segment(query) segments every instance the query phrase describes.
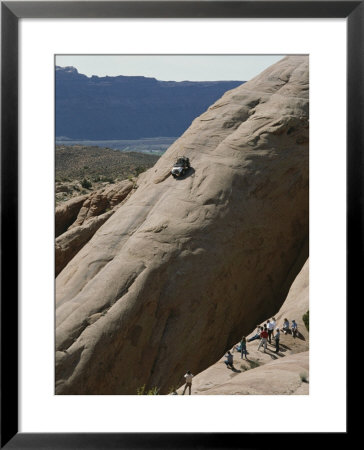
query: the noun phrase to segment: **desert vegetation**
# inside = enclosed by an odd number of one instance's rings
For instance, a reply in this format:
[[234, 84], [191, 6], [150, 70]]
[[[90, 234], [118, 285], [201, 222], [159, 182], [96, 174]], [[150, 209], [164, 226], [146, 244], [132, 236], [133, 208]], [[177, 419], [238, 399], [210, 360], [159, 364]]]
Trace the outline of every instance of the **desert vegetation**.
[[154, 165], [160, 156], [156, 155], [134, 152], [124, 152], [107, 148], [102, 148], [95, 146], [90, 147], [78, 145], [70, 146], [65, 146], [57, 145], [55, 153], [55, 179], [56, 205], [75, 196], [83, 195], [109, 184], [126, 179], [132, 180], [146, 170]]
[[308, 311], [303, 315], [302, 319], [308, 331], [309, 331], [309, 311]]

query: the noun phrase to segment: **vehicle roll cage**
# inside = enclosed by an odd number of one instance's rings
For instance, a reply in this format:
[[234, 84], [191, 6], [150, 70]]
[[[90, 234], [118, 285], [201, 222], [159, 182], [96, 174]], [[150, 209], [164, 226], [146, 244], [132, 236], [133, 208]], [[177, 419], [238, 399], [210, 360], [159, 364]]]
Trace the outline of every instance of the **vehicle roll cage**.
[[186, 165], [187, 163], [188, 167], [190, 165], [189, 158], [188, 158], [184, 156], [180, 157], [181, 156], [177, 157], [176, 163], [173, 165], [177, 167], [182, 167]]

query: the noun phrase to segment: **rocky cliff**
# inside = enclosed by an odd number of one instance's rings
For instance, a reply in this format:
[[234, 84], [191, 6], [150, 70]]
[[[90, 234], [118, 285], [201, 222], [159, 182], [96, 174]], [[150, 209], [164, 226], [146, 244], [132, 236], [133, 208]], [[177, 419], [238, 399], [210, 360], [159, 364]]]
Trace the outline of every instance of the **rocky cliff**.
[[125, 180], [115, 184], [108, 185], [89, 194], [73, 198], [56, 208], [55, 217], [55, 229], [56, 233], [55, 248], [55, 271], [56, 277], [67, 264], [90, 239], [95, 233], [114, 213], [117, 209], [133, 190], [134, 186], [133, 181]]
[[[176, 384], [187, 368], [196, 374], [211, 365], [244, 334], [249, 334], [257, 323], [279, 310], [295, 277], [308, 257], [308, 58], [303, 55], [285, 58], [247, 83], [227, 93], [192, 123], [191, 127], [168, 150], [154, 167], [142, 175], [137, 191], [115, 212], [59, 274], [56, 281], [56, 393], [61, 394], [135, 394], [139, 386], [158, 386], [163, 394]], [[184, 178], [176, 180], [168, 175], [174, 159], [182, 153], [189, 157], [193, 167]]]

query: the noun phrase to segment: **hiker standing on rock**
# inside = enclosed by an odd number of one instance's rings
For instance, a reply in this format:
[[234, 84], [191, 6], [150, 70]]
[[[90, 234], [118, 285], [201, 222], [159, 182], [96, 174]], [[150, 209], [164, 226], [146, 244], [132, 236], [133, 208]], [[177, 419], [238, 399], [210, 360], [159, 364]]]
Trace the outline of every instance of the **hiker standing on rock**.
[[244, 359], [244, 356], [243, 356], [245, 353], [245, 358], [247, 361], [247, 353], [246, 342], [246, 338], [247, 337], [243, 336], [240, 343], [241, 357], [241, 359]]
[[279, 345], [280, 335], [280, 331], [278, 327], [277, 326], [276, 331], [275, 336], [274, 336], [276, 348], [275, 353], [278, 353], [279, 351]]
[[274, 331], [276, 328], [276, 320], [274, 316], [271, 320], [272, 326], [273, 326], [272, 331], [272, 336], [274, 339]]
[[272, 343], [271, 340], [274, 328], [274, 323], [269, 320], [267, 322], [268, 340], [270, 345]]
[[267, 346], [268, 332], [265, 324], [263, 330], [260, 335], [261, 339], [261, 340], [258, 347], [258, 352], [260, 348], [263, 344], [264, 350], [264, 354], [266, 351]]
[[295, 320], [292, 320], [291, 330], [292, 332], [292, 336], [295, 338], [297, 335], [298, 331], [297, 322], [296, 324]]
[[189, 369], [186, 374], [184, 376], [186, 380], [186, 382], [182, 396], [183, 395], [184, 395], [187, 388], [188, 386], [189, 390], [189, 395], [191, 395], [192, 380], [193, 376], [193, 375]]

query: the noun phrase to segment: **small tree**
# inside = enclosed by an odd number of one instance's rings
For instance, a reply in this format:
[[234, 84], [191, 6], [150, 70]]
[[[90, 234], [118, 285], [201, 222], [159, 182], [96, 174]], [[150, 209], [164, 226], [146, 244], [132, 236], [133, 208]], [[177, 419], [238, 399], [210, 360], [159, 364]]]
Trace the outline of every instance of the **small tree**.
[[135, 170], [136, 176], [140, 175], [142, 173], [146, 170], [146, 168], [141, 166], [139, 166], [135, 168]]
[[90, 181], [85, 178], [84, 178], [81, 183], [81, 186], [86, 189], [90, 189], [92, 187], [92, 183]]

